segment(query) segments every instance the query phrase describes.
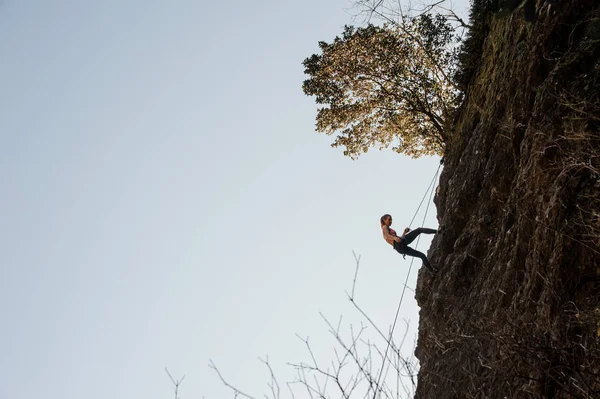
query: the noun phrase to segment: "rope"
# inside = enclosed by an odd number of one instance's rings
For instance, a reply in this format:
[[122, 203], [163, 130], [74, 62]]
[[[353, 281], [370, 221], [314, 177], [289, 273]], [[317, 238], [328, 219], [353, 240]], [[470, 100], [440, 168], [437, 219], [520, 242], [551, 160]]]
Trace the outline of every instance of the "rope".
[[417, 209], [410, 222], [408, 227], [410, 228], [412, 225], [429, 191], [429, 190], [434, 183], [439, 173], [442, 164], [441, 162], [433, 178], [425, 192], [425, 193]]
[[[391, 341], [395, 328], [403, 299], [412, 267], [415, 258], [411, 256], [411, 260], [409, 268], [401, 295], [392, 327], [387, 341], [387, 345], [382, 364], [377, 381], [376, 388], [380, 390], [379, 386], [385, 364]], [[429, 198], [422, 224], [423, 225], [427, 216], [429, 207], [431, 203], [431, 199], [433, 195], [433, 185], [439, 173], [442, 163], [441, 161], [439, 166], [420, 203], [409, 225], [410, 228], [423, 203], [429, 191]], [[415, 247], [417, 250], [420, 240], [420, 236], [419, 234]], [[373, 399], [376, 399], [377, 394], [377, 390], [375, 390]]]

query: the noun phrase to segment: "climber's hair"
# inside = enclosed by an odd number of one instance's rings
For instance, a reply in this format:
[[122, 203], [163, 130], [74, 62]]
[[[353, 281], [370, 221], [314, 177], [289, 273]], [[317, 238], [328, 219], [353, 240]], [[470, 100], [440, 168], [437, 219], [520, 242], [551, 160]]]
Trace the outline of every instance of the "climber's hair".
[[380, 219], [380, 223], [383, 227], [385, 221], [388, 217], [392, 217], [391, 216], [390, 214], [384, 214]]

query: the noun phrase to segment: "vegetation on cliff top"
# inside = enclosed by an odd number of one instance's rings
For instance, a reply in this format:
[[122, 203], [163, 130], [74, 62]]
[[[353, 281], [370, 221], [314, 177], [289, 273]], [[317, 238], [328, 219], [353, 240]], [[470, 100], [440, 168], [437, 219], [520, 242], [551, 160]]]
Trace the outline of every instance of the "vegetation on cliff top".
[[317, 104], [322, 105], [318, 110], [316, 118], [316, 131], [328, 134], [338, 134], [332, 146], [344, 146], [344, 155], [354, 158], [374, 146], [385, 148], [394, 143], [393, 150], [416, 158], [422, 155], [442, 154], [448, 137], [448, 122], [454, 112], [459, 92], [453, 79], [457, 62], [457, 40], [455, 29], [444, 15], [427, 13], [412, 17], [405, 17], [400, 23], [377, 26], [370, 24], [364, 27], [346, 26], [341, 36], [329, 43], [322, 41], [318, 44], [322, 54], [313, 54], [304, 61], [305, 73], [310, 76], [302, 85], [305, 95], [315, 96]]

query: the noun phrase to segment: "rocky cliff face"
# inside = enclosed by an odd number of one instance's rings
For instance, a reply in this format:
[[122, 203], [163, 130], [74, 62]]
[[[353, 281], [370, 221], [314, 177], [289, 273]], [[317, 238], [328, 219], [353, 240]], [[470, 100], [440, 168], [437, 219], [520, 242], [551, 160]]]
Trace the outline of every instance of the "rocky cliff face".
[[553, 398], [600, 398], [600, 3], [596, 0], [566, 0], [549, 2], [538, 0], [536, 22], [528, 22], [516, 11], [504, 18], [491, 17], [489, 30], [481, 49], [481, 59], [469, 83], [463, 106], [455, 122], [453, 137], [447, 148], [444, 167], [435, 200], [443, 232], [435, 237], [428, 256], [440, 271], [434, 279], [421, 271], [416, 294], [421, 310], [417, 356], [420, 361], [417, 398]]

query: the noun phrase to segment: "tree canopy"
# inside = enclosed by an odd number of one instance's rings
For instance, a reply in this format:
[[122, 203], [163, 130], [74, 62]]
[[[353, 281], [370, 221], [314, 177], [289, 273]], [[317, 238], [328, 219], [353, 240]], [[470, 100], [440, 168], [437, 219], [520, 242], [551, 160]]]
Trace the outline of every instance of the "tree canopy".
[[454, 29], [444, 16], [426, 14], [407, 19], [400, 24], [377, 26], [370, 24], [364, 27], [345, 26], [342, 35], [335, 38], [332, 43], [319, 42], [321, 53], [312, 55], [304, 60], [305, 74], [310, 76], [302, 85], [305, 95], [316, 96], [317, 104], [324, 105], [318, 109], [316, 119], [316, 130], [329, 135], [338, 133], [332, 147], [345, 146], [344, 154], [354, 159], [372, 147], [386, 148], [394, 144], [393, 150], [416, 158], [422, 155], [441, 154], [447, 137], [446, 122], [454, 107], [458, 93], [451, 79], [456, 63], [456, 51]]

